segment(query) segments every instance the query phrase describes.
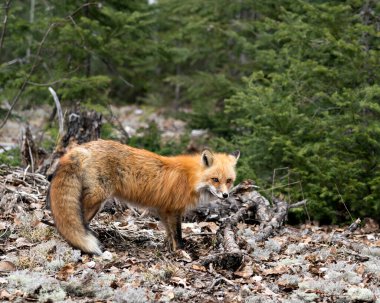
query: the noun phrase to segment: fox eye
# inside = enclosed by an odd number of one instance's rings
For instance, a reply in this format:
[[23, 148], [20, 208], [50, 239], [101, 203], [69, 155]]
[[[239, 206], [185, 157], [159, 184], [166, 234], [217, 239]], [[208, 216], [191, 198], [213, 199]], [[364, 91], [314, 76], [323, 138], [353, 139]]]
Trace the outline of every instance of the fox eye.
[[219, 181], [219, 179], [217, 178], [212, 178], [212, 180], [213, 182], [218, 183]]
[[230, 178], [229, 177], [226, 181], [228, 184], [232, 182], [232, 179]]

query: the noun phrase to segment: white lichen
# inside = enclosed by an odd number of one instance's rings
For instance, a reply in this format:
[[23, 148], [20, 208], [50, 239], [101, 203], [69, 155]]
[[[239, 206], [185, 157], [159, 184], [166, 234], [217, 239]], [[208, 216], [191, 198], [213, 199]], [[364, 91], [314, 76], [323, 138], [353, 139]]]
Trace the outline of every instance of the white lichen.
[[114, 302], [121, 303], [140, 303], [151, 302], [151, 299], [152, 295], [147, 289], [139, 288], [127, 287], [126, 289], [124, 288], [119, 289], [115, 291], [114, 300]]
[[276, 253], [279, 253], [281, 249], [282, 246], [281, 245], [279, 242], [272, 239], [269, 239], [269, 240], [265, 242], [265, 248], [268, 250], [272, 251]]

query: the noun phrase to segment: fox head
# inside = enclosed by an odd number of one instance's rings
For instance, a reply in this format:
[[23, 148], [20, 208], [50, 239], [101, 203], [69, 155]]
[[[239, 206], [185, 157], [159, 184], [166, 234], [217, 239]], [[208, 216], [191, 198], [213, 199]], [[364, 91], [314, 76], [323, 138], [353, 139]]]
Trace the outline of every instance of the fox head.
[[225, 199], [229, 197], [229, 193], [231, 189], [236, 178], [236, 172], [235, 170], [236, 164], [240, 156], [240, 152], [238, 150], [230, 154], [213, 153], [209, 150], [204, 150], [201, 154], [201, 163], [204, 169], [201, 177], [201, 181], [199, 185], [199, 189], [205, 190], [210, 193], [214, 196], [221, 199]]

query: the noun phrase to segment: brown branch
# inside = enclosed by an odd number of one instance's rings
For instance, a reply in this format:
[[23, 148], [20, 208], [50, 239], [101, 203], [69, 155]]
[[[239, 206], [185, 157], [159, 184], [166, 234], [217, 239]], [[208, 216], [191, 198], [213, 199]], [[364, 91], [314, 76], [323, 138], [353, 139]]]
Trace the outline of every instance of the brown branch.
[[9, 11], [12, 0], [8, 0], [5, 4], [4, 8], [5, 8], [4, 18], [3, 23], [3, 25], [0, 38], [0, 59], [1, 57], [1, 53], [3, 46], [5, 36], [7, 25]]

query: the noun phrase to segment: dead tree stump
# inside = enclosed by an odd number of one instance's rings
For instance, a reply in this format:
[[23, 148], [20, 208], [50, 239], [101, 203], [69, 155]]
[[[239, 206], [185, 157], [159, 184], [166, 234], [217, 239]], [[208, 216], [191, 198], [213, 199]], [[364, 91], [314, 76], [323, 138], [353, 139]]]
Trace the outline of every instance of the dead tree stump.
[[38, 168], [37, 172], [49, 176], [51, 176], [55, 170], [59, 159], [68, 149], [76, 145], [85, 143], [90, 141], [97, 140], [100, 136], [100, 132], [102, 124], [102, 115], [95, 111], [90, 111], [82, 109], [74, 109], [67, 114], [65, 120], [65, 132], [63, 136], [61, 136], [55, 149], [51, 156]]

